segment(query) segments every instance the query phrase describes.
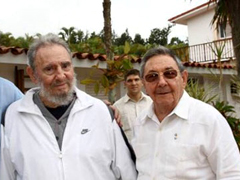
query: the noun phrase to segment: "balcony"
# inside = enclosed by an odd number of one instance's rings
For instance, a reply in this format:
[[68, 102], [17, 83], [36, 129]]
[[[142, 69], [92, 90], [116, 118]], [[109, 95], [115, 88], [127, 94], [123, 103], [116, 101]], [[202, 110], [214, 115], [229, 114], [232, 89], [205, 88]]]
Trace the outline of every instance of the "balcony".
[[217, 51], [222, 51], [221, 56], [220, 56], [222, 61], [226, 60], [235, 59], [235, 56], [233, 47], [232, 42], [232, 38], [226, 38], [226, 39], [214, 41], [212, 42], [201, 44], [190, 46], [189, 46], [178, 48], [173, 49], [173, 50], [180, 59], [184, 62], [193, 62], [204, 63], [217, 62], [218, 60], [218, 55]]

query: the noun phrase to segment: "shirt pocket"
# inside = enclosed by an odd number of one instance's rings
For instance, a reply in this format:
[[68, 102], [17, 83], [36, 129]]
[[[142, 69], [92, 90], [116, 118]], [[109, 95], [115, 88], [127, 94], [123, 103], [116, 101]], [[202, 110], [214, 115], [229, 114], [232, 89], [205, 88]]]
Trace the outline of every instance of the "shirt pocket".
[[200, 149], [198, 145], [190, 145], [186, 144], [172, 143], [167, 149], [166, 155], [165, 168], [164, 173], [165, 177], [173, 179], [186, 178], [192, 177], [192, 178], [196, 177], [196, 170], [198, 166], [199, 160]]

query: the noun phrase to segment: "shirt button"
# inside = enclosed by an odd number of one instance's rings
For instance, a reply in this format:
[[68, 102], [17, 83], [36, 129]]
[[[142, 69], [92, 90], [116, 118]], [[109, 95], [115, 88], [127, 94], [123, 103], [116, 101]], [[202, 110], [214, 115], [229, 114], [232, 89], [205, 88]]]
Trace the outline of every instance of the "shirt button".
[[62, 157], [62, 153], [61, 154], [60, 152], [59, 157], [61, 160], [63, 156]]

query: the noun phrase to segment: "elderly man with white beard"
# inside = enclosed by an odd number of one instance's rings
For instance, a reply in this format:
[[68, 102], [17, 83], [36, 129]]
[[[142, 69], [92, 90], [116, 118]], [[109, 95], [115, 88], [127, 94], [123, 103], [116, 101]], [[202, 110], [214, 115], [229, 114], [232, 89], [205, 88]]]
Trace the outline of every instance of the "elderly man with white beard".
[[81, 91], [75, 86], [76, 80], [74, 75], [74, 71], [71, 59], [71, 53], [66, 43], [57, 36], [52, 34], [48, 34], [37, 39], [30, 47], [27, 54], [28, 60], [27, 72], [33, 82], [40, 87], [30, 89], [22, 99], [12, 104], [8, 109], [5, 118], [6, 119], [2, 134], [2, 147], [1, 158], [2, 158], [0, 175], [2, 180], [77, 180], [81, 179], [88, 180], [115, 180], [119, 179], [126, 180], [132, 180], [136, 179], [136, 170], [134, 164], [131, 159], [129, 151], [123, 139], [117, 123], [113, 122], [107, 107], [102, 101], [92, 97]]

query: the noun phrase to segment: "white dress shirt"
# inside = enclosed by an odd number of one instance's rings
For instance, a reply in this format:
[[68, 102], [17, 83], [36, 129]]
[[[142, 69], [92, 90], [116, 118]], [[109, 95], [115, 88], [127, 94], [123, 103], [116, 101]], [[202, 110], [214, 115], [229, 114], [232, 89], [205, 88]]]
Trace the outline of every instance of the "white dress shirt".
[[240, 157], [238, 149], [231, 130], [225, 118], [215, 109], [211, 106], [198, 100], [191, 98], [185, 91], [183, 96], [175, 109], [160, 123], [153, 110], [153, 105], [147, 110], [140, 115], [134, 123], [132, 144], [137, 157], [138, 180], [166, 180], [170, 179], [179, 180], [233, 180], [240, 180]]
[[119, 110], [121, 117], [121, 121], [123, 125], [123, 127], [122, 127], [129, 141], [130, 142], [131, 142], [132, 136], [132, 125], [133, 121], [135, 121], [137, 117], [143, 110], [147, 108], [151, 105], [152, 101], [150, 97], [141, 92], [142, 96], [141, 97], [137, 102], [131, 99], [127, 94], [114, 103], [114, 106]]

